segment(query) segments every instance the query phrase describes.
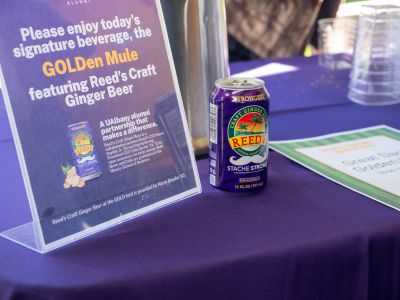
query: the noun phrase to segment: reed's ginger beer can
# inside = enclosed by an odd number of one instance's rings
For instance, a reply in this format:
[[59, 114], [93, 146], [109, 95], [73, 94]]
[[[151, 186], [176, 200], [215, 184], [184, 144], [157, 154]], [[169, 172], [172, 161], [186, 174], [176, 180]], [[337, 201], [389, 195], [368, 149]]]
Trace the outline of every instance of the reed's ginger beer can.
[[96, 152], [94, 145], [92, 131], [87, 121], [74, 124], [69, 125], [67, 131], [67, 135], [69, 139], [75, 166], [77, 173], [82, 179], [86, 181], [101, 176], [101, 171]]
[[263, 81], [259, 79], [247, 78], [226, 78], [217, 80], [210, 97], [210, 123], [209, 158], [210, 184], [217, 188], [228, 192], [247, 193], [257, 191], [266, 186], [267, 182], [268, 152], [269, 129], [268, 125], [269, 119], [269, 101], [270, 97]]

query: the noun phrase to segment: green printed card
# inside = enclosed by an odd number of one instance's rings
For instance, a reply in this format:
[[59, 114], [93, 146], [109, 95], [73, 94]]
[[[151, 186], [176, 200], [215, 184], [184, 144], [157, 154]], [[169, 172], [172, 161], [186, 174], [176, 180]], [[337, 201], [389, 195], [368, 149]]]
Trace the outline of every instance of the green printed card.
[[272, 149], [323, 176], [357, 192], [400, 211], [400, 131], [384, 125], [357, 130], [304, 139], [283, 141], [273, 141], [269, 144]]

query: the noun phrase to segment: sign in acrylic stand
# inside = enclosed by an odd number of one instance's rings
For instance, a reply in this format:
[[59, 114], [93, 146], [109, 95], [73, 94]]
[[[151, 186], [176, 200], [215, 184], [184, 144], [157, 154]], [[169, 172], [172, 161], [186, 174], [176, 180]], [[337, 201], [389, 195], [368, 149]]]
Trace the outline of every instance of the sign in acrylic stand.
[[33, 222], [2, 232], [2, 236], [38, 252], [43, 253], [193, 195], [201, 192], [198, 174], [159, 1], [119, 0], [112, 1], [25, 0], [17, 1], [5, 0], [0, 3], [0, 59], [4, 97], [33, 218]]

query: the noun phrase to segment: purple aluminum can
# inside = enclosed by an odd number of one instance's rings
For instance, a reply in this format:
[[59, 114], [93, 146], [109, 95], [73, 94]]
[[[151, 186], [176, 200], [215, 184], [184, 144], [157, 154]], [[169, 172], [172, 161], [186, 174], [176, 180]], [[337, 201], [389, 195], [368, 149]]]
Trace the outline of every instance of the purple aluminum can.
[[92, 131], [87, 121], [74, 124], [70, 125], [69, 124], [67, 133], [70, 143], [75, 166], [77, 173], [80, 177], [86, 181], [100, 176], [101, 172], [97, 156], [95, 149], [92, 135]]
[[210, 129], [209, 158], [210, 182], [214, 187], [226, 191], [238, 193], [246, 193], [258, 191], [266, 186], [267, 182], [268, 152], [268, 143], [269, 101], [270, 97], [263, 81], [259, 79], [245, 78], [225, 78], [217, 80], [210, 97]]

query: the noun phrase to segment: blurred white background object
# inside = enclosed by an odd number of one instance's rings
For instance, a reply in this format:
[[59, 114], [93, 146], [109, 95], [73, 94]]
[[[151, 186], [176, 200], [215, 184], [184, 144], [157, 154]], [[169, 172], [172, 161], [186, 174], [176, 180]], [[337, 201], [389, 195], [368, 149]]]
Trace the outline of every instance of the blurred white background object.
[[348, 97], [355, 102], [366, 105], [386, 105], [400, 102], [400, 6], [390, 5], [375, 5], [362, 5], [358, 24], [357, 39], [352, 66], [352, 71], [350, 77], [349, 92]]
[[345, 3], [341, 4], [337, 13], [338, 18], [339, 17], [354, 16], [359, 16], [361, 12], [361, 7], [364, 5], [400, 5], [400, 0], [371, 0], [367, 1], [361, 1], [357, 2]]
[[357, 16], [350, 16], [346, 17], [340, 17], [318, 20], [318, 48], [320, 52], [319, 60], [319, 64], [330, 69], [342, 69], [351, 68], [352, 58], [357, 29]]

